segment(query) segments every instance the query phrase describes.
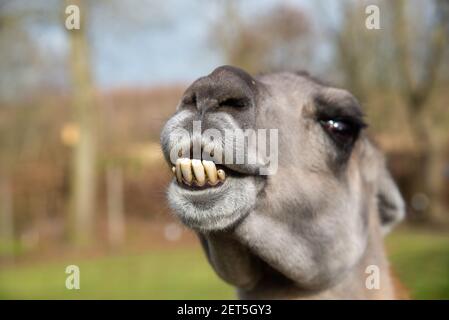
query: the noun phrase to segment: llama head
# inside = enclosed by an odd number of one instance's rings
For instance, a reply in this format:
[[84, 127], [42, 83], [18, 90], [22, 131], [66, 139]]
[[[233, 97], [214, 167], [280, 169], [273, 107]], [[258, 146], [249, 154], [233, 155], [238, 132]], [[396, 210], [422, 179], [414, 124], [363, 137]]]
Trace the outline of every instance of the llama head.
[[162, 132], [161, 141], [164, 154], [175, 175], [168, 189], [168, 200], [175, 213], [186, 225], [199, 232], [231, 231], [250, 215], [262, 215], [270, 218], [270, 223], [277, 223], [288, 227], [289, 231], [302, 239], [304, 247], [304, 257], [311, 264], [326, 264], [333, 270], [353, 265], [363, 253], [367, 241], [369, 214], [377, 215], [381, 228], [387, 230], [402, 218], [404, 211], [402, 199], [386, 168], [382, 155], [369, 141], [364, 131], [365, 126], [362, 111], [356, 99], [347, 91], [325, 85], [303, 73], [273, 73], [254, 78], [239, 68], [225, 66], [215, 69], [211, 74], [196, 81], [187, 89], [175, 113], [167, 122]]

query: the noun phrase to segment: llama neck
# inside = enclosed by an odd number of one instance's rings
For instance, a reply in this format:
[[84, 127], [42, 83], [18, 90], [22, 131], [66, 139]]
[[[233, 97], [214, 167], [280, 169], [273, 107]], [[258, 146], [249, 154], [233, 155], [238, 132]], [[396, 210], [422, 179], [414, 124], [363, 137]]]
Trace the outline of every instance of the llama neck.
[[[388, 263], [383, 246], [382, 238], [379, 234], [379, 238], [370, 237], [364, 257], [360, 261], [341, 281], [334, 286], [317, 294], [314, 294], [309, 297], [303, 297], [301, 298], [318, 299], [395, 299], [394, 295]], [[376, 272], [378, 276], [378, 286], [373, 286], [374, 282], [370, 281], [376, 276]]]
[[[383, 246], [383, 239], [378, 228], [371, 228], [366, 249], [363, 257], [341, 280], [332, 286], [318, 291], [307, 291], [294, 285], [294, 283], [273, 270], [268, 268], [265, 273], [265, 275], [260, 281], [257, 286], [250, 291], [238, 290], [239, 297], [243, 299], [394, 299], [394, 291], [392, 286], [388, 263]], [[373, 274], [367, 266], [376, 266], [379, 273], [379, 288], [367, 288], [367, 278]]]

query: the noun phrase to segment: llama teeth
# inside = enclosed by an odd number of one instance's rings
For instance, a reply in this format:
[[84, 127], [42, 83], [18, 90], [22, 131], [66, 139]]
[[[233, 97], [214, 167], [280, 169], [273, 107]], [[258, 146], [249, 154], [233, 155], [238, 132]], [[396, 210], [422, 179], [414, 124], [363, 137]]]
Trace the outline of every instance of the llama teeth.
[[178, 182], [178, 183], [182, 183], [182, 179], [181, 164], [182, 159], [181, 161], [181, 159], [177, 159], [175, 166], [175, 170], [176, 178]]
[[225, 172], [224, 170], [220, 169], [218, 171], [217, 169], [217, 174], [220, 181], [224, 181], [226, 177]]
[[210, 185], [215, 185], [217, 182], [218, 181], [217, 172], [215, 164], [211, 161], [203, 160], [202, 163], [204, 168], [206, 172], [207, 177]]
[[189, 184], [191, 184], [193, 180], [193, 177], [191, 165], [191, 160], [187, 158], [183, 158], [180, 163], [182, 174], [182, 176], [185, 182], [186, 182]]
[[194, 184], [200, 187], [204, 186], [207, 182], [210, 186], [214, 186], [226, 179], [226, 175], [223, 169], [217, 169], [215, 163], [212, 161], [195, 159], [183, 158], [178, 158], [175, 164], [176, 165], [172, 167], [172, 171], [176, 178], [178, 183], [183, 183], [190, 186], [190, 185]]
[[202, 186], [204, 185], [206, 181], [205, 172], [204, 168], [201, 162], [201, 160], [195, 159], [194, 158], [191, 162], [192, 167], [196, 182], [198, 186]]

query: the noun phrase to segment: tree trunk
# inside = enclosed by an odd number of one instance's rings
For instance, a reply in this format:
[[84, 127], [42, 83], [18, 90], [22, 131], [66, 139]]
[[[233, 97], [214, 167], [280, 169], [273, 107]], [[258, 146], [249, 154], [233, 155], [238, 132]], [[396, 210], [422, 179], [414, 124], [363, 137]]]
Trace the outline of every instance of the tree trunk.
[[14, 253], [14, 231], [13, 208], [13, 196], [11, 191], [10, 182], [7, 176], [0, 176], [0, 244], [3, 246], [2, 251], [9, 255]]
[[71, 0], [66, 3], [78, 5], [80, 9], [81, 21], [81, 28], [67, 31], [69, 36], [70, 44], [70, 56], [69, 60], [72, 83], [72, 105], [75, 119], [79, 126], [79, 141], [75, 146], [73, 157], [73, 170], [71, 196], [71, 219], [70, 223], [71, 233], [71, 238], [74, 243], [81, 245], [88, 243], [91, 239], [93, 224], [93, 218], [95, 211], [96, 187], [96, 132], [95, 128], [96, 124], [96, 112], [94, 102], [94, 90], [90, 70], [90, 61], [87, 34], [87, 28], [86, 24], [87, 10], [86, 6], [82, 6], [83, 1], [79, 0], [75, 1]]
[[415, 141], [417, 141], [418, 149], [422, 156], [421, 169], [417, 174], [416, 180], [418, 184], [415, 188], [417, 192], [423, 193], [428, 198], [429, 204], [424, 214], [421, 218], [428, 223], [445, 223], [449, 222], [449, 216], [444, 213], [443, 194], [444, 168], [445, 159], [442, 148], [442, 144], [438, 142], [435, 134], [431, 134], [432, 130], [432, 124], [425, 120], [425, 116], [421, 114], [413, 117], [413, 124], [415, 136]]
[[[405, 0], [391, 1], [391, 8], [394, 14], [394, 27], [393, 32], [395, 39], [396, 63], [399, 67], [398, 71], [403, 99], [407, 102], [407, 108], [410, 123], [412, 124], [415, 140], [422, 159], [421, 170], [417, 173], [418, 177], [416, 191], [424, 194], [429, 199], [429, 205], [422, 218], [428, 222], [439, 223], [447, 221], [447, 215], [444, 215], [443, 201], [442, 196], [444, 161], [442, 149], [443, 143], [439, 143], [437, 133], [438, 128], [429, 120], [432, 112], [432, 106], [427, 103], [438, 78], [438, 74], [441, 68], [444, 49], [446, 46], [445, 21], [442, 16], [437, 15], [434, 20], [431, 36], [426, 47], [426, 54], [419, 60], [414, 61], [412, 56], [414, 42], [410, 38], [411, 33], [410, 20], [406, 16]], [[437, 9], [442, 12], [445, 6], [443, 2], [437, 3]], [[413, 72], [421, 65], [421, 73]]]
[[[435, 132], [428, 135], [427, 143], [422, 150], [424, 154], [423, 168], [424, 180], [423, 178], [424, 189], [429, 199], [429, 206], [427, 214], [427, 220], [432, 223], [441, 224], [449, 223], [449, 216], [444, 212], [443, 193], [444, 171], [445, 158], [444, 155], [443, 143], [439, 143], [437, 133]], [[427, 132], [431, 132], [432, 128], [432, 124], [426, 122], [424, 125]]]
[[123, 196], [123, 176], [121, 168], [112, 166], [108, 166], [106, 176], [107, 202], [108, 224], [108, 236], [111, 247], [118, 247], [123, 244], [125, 233], [124, 211]]

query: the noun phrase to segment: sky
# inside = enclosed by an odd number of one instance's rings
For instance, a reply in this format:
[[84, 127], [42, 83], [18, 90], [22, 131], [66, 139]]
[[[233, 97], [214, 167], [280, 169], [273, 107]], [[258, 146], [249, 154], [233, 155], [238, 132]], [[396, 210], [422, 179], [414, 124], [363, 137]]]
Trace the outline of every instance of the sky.
[[[197, 0], [193, 1], [172, 0], [158, 1], [147, 1], [131, 0], [117, 7], [100, 5], [94, 7], [90, 14], [89, 36], [91, 41], [91, 52], [96, 83], [101, 87], [109, 88], [124, 86], [147, 86], [178, 82], [188, 82], [210, 72], [216, 67], [225, 63], [218, 48], [213, 48], [209, 40], [211, 27], [220, 17], [221, 11], [220, 1]], [[68, 47], [65, 29], [54, 28], [40, 34], [41, 47], [47, 50], [64, 53]], [[261, 12], [267, 11], [280, 0], [242, 0], [240, 4], [241, 13], [249, 19]], [[296, 1], [283, 1], [291, 5], [296, 5], [311, 13], [314, 9], [312, 1], [298, 0]]]
[[[138, 86], [142, 87], [175, 83], [187, 83], [210, 72], [216, 67], [225, 63], [219, 49], [213, 47], [210, 40], [211, 26], [220, 21], [223, 0], [194, 0], [190, 1], [176, 0], [157, 1], [153, 0], [130, 0], [126, 1], [102, 0], [95, 0], [89, 10], [87, 30], [90, 42], [90, 50], [93, 74], [95, 82], [99, 88], [109, 88]], [[55, 72], [53, 78], [64, 77], [51, 65], [62, 62], [69, 53], [67, 31], [58, 15], [63, 7], [60, 0], [40, 0], [31, 3], [26, 1], [21, 9], [26, 8], [41, 12], [37, 19], [32, 20], [27, 27], [31, 37], [35, 42], [41, 56], [45, 58], [48, 72]], [[276, 4], [281, 2], [300, 7], [311, 16], [321, 15], [315, 1], [305, 0], [241, 0], [239, 6], [241, 15], [248, 19], [266, 11]], [[321, 0], [328, 12], [334, 12], [334, 0]], [[40, 82], [39, 77], [30, 77], [31, 81]], [[16, 3], [20, 10], [20, 2], [12, 2], [12, 7]], [[324, 17], [321, 16], [317, 21], [321, 21]], [[81, 20], [84, 13], [81, 9]]]
[[[118, 18], [117, 23], [105, 28], [113, 19], [104, 12], [95, 12], [97, 17], [101, 17], [93, 27], [94, 59], [96, 66], [96, 79], [103, 87], [119, 86], [123, 83], [138, 85], [147, 85], [177, 82], [188, 82], [210, 72], [217, 66], [225, 63], [219, 49], [212, 47], [210, 39], [210, 29], [220, 16], [220, 6], [219, 1], [209, 1], [205, 0], [189, 1], [167, 0], [160, 3], [154, 12], [162, 12], [158, 15], [151, 13], [151, 4], [147, 7], [142, 7], [143, 15], [136, 24], [125, 27]], [[278, 1], [272, 0], [241, 0], [242, 14], [250, 17], [259, 12], [267, 10]], [[306, 8], [305, 1], [289, 1]]]

